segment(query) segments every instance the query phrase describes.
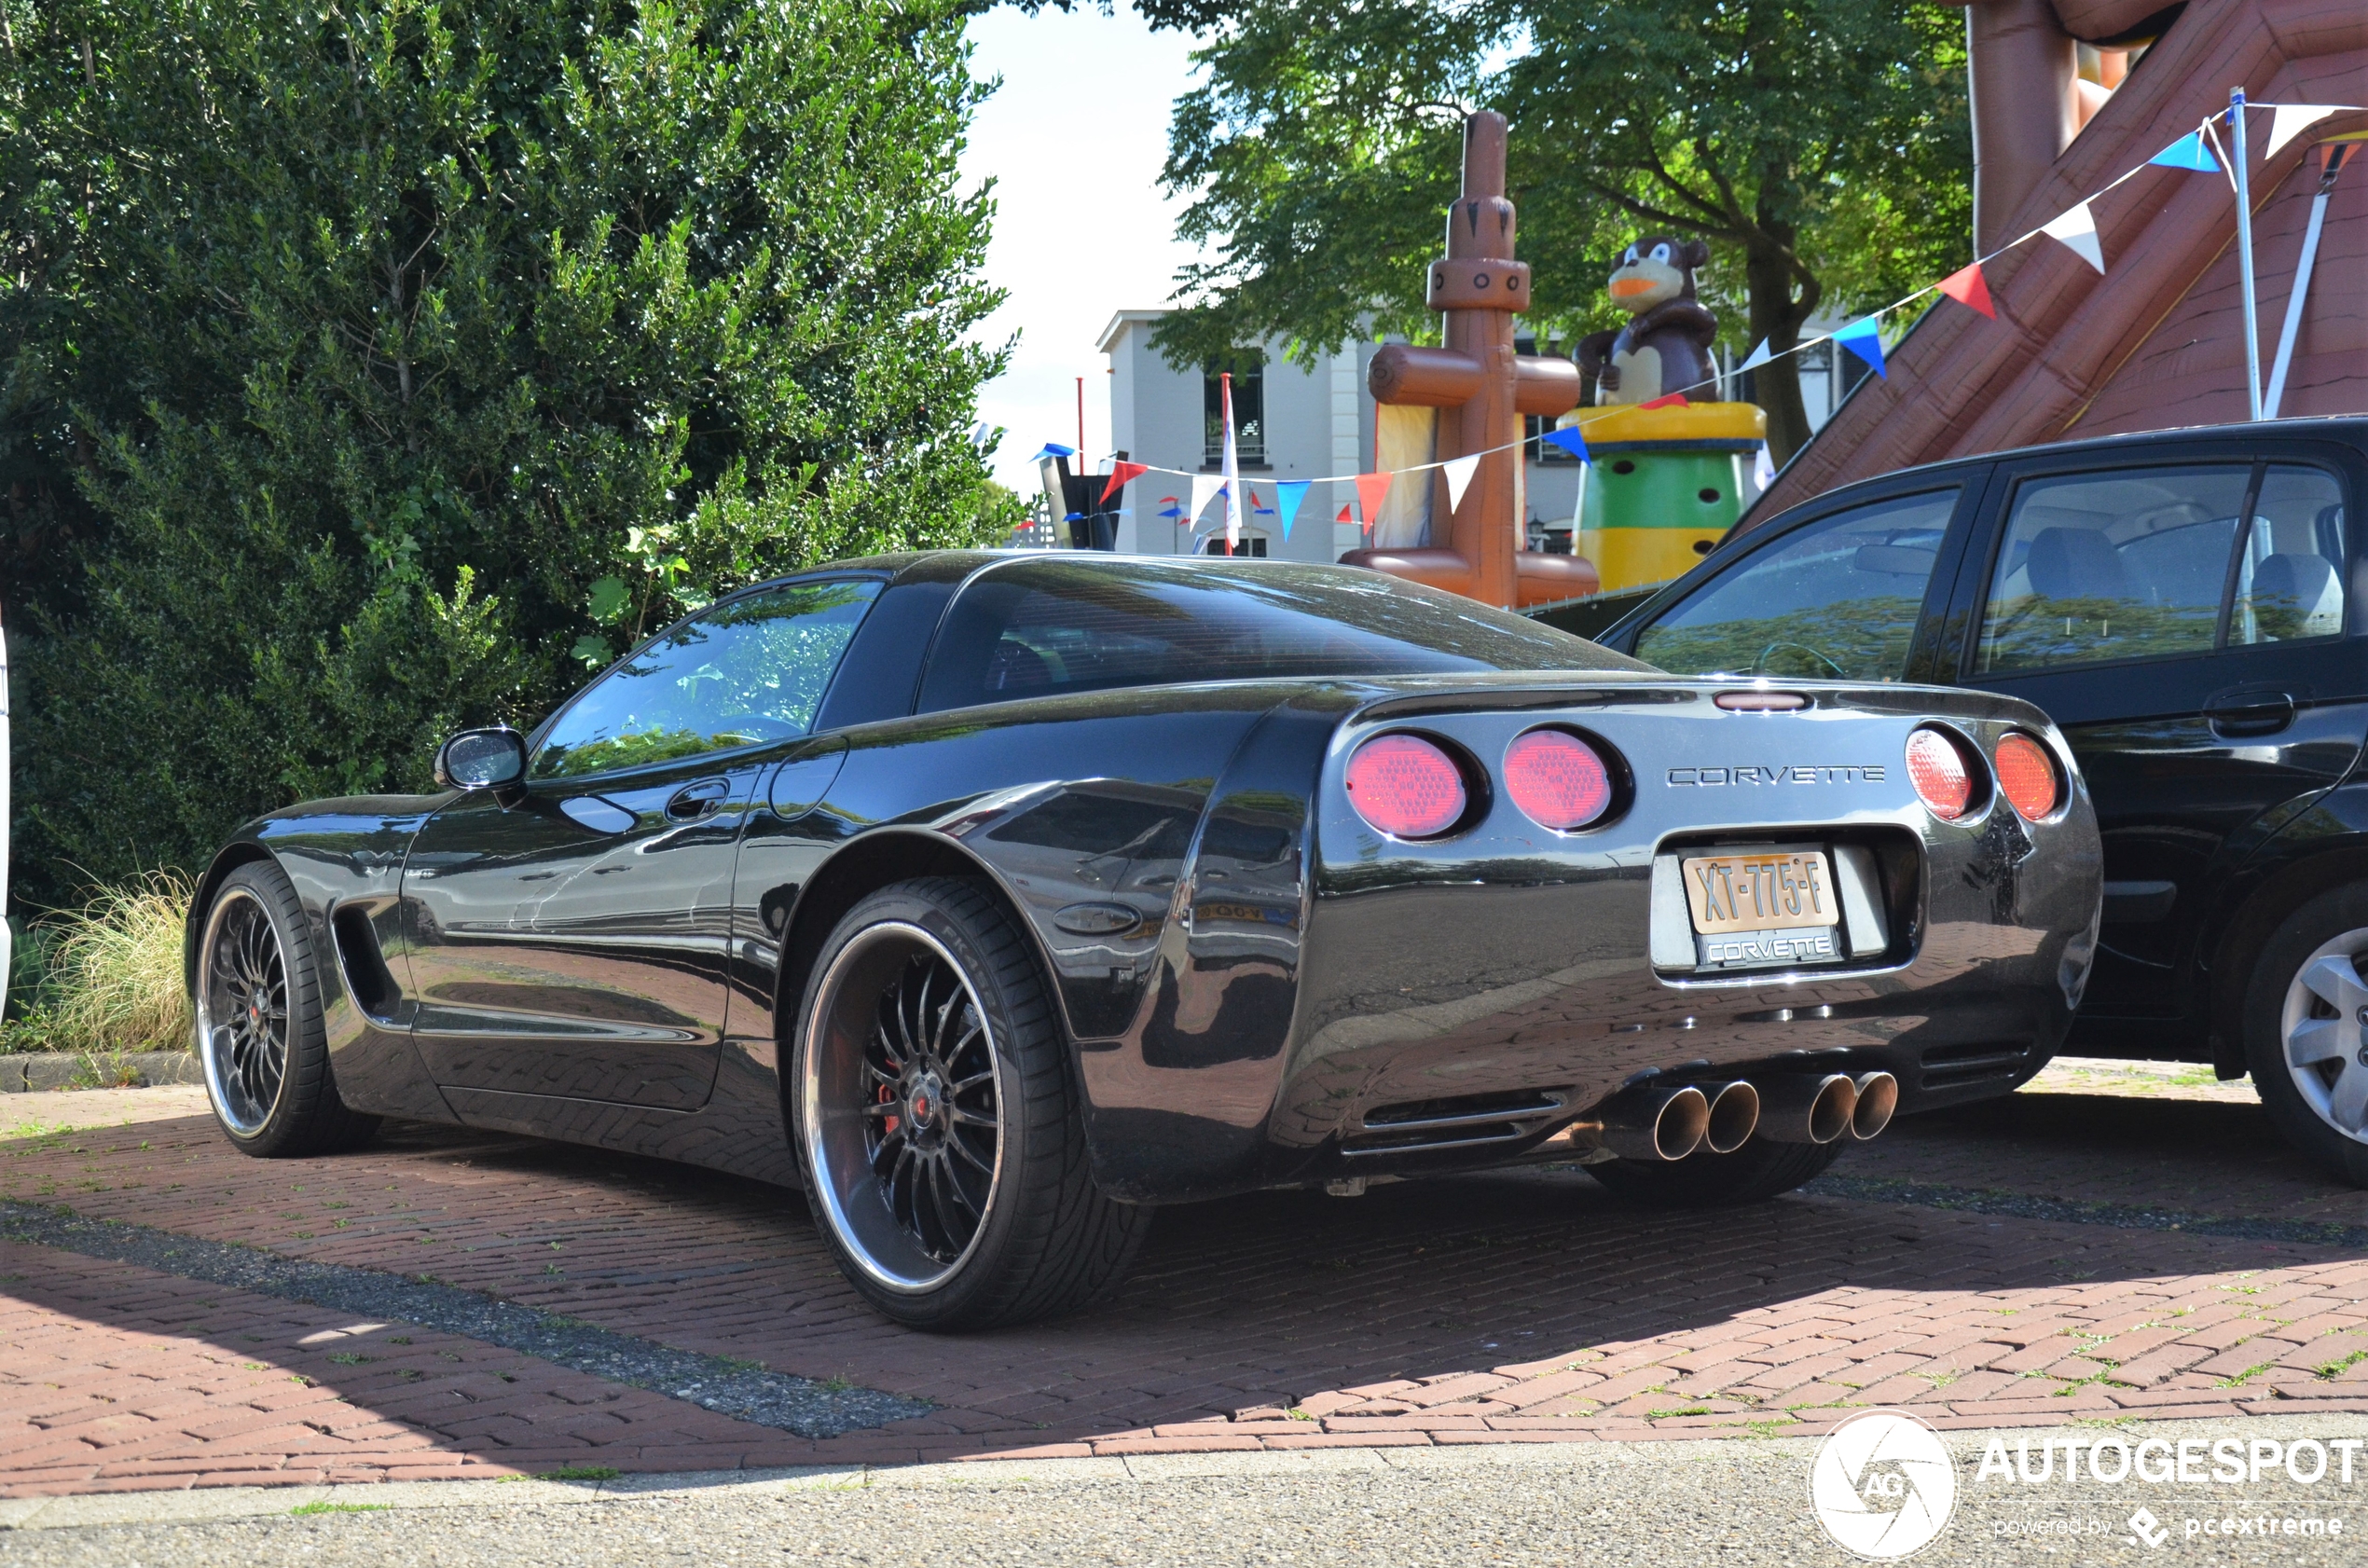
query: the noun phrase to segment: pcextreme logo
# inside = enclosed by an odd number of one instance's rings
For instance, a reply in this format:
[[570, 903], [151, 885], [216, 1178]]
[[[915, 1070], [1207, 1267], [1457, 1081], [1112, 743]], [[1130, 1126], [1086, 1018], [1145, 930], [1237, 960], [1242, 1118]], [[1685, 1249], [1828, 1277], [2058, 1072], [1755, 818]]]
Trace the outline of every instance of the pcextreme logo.
[[1850, 1417], [1826, 1436], [1812, 1462], [1810, 1481], [1810, 1503], [1823, 1528], [1837, 1545], [1860, 1557], [1876, 1561], [1901, 1560], [1933, 1542], [1947, 1526], [1957, 1501], [1955, 1465], [1935, 1431], [1924, 1422], [1903, 1410], [1879, 1409]]

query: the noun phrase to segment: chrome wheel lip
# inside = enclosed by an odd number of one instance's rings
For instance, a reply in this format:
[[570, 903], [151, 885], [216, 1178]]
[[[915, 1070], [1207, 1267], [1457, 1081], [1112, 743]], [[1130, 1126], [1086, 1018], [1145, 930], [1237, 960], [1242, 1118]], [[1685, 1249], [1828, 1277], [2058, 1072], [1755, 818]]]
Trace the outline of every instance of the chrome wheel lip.
[[[199, 970], [193, 1008], [198, 1047], [210, 1099], [218, 1118], [234, 1135], [251, 1138], [261, 1134], [286, 1086], [289, 961], [267, 910], [251, 890], [236, 887], [224, 891], [210, 910], [199, 952]], [[242, 905], [247, 906], [268, 937], [279, 963], [281, 994], [279, 1059], [268, 1099], [258, 1107], [236, 1078], [236, 1064], [227, 1059], [230, 1020], [215, 1018], [214, 988], [217, 945], [227, 920]], [[241, 1104], [254, 1107], [252, 1115], [241, 1113]]]
[[[896, 1223], [878, 1195], [878, 1180], [867, 1157], [851, 1160], [852, 1169], [833, 1168], [833, 1151], [842, 1142], [860, 1142], [861, 1110], [846, 1107], [835, 1120], [824, 1100], [822, 1041], [850, 975], [886, 942], [908, 943], [943, 961], [958, 981], [978, 1023], [1002, 1106], [1002, 1058], [992, 1024], [968, 971], [943, 941], [920, 926], [905, 921], [884, 921], [865, 928], [839, 952], [819, 979], [798, 1055], [799, 1123], [809, 1196], [847, 1255], [872, 1282], [899, 1294], [921, 1295], [941, 1286], [958, 1272], [975, 1253], [996, 1216], [1007, 1140], [998, 1134], [988, 1188], [977, 1225], [960, 1253], [949, 1261], [918, 1268], [881, 1255], [879, 1220]], [[880, 1213], [858, 1218], [857, 1208], [867, 1202], [879, 1203]]]
[[[2320, 945], [2305, 959], [2289, 982], [2281, 1008], [2279, 1035], [2280, 1054], [2298, 1094], [2324, 1126], [2353, 1142], [2368, 1146], [2368, 1063], [2361, 1059], [2368, 1045], [2368, 1028], [2363, 1028], [2362, 1009], [2368, 1009], [2368, 981], [2361, 980], [2356, 964], [2368, 954], [2368, 927], [2347, 931]], [[2343, 1064], [2331, 1086], [2319, 1065], [2338, 1060]], [[2333, 1010], [2334, 1017], [2313, 1016], [2317, 1001]], [[2354, 1124], [2346, 1125], [2347, 1110]]]

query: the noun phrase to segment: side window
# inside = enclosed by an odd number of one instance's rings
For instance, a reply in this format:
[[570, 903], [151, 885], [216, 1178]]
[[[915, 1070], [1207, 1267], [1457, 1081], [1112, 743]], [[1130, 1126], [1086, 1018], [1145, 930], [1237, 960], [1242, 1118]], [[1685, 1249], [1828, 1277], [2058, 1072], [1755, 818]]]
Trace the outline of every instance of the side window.
[[[1977, 653], [1976, 673], [1986, 674], [2210, 650], [2214, 648], [2230, 562], [2254, 467], [2237, 463], [2136, 469], [2030, 480], [2017, 488], [1992, 576]], [[2274, 573], [2263, 591], [2276, 594], [2300, 583]]]
[[566, 709], [538, 750], [530, 772], [533, 777], [577, 777], [805, 735], [847, 645], [880, 589], [875, 582], [845, 581], [796, 585], [733, 598], [667, 631], [589, 687]]
[[2333, 474], [2295, 465], [2270, 465], [2264, 474], [2239, 564], [2227, 641], [2234, 646], [2340, 636], [2345, 621], [2346, 520], [2342, 491]]
[[1676, 674], [1754, 673], [1886, 681], [1901, 681], [1924, 598], [1960, 491], [1952, 488], [1870, 503], [1810, 523], [1703, 586], [1643, 631], [1636, 645], [1637, 657]]

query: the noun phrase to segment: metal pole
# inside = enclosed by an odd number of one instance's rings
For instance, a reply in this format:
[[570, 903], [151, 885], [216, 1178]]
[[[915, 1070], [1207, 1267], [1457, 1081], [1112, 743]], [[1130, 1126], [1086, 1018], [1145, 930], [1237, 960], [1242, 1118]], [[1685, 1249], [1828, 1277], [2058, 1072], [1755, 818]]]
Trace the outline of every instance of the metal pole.
[[2231, 90], [2229, 117], [2232, 131], [2232, 157], [2236, 187], [2245, 351], [2250, 419], [2258, 422], [2264, 417], [2260, 366], [2251, 229], [2244, 90], [2240, 88]]
[[2349, 147], [2332, 148], [2324, 155], [2325, 168], [2313, 201], [2265, 400], [2265, 417], [2273, 420], [2278, 417], [2319, 248], [2331, 195]]

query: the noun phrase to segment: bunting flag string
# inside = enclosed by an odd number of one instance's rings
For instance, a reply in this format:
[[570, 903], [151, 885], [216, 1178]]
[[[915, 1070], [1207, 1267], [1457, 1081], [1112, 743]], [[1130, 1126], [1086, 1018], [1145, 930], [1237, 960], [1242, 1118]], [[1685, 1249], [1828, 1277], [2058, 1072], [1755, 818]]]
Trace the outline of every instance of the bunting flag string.
[[1108, 482], [1102, 490], [1101, 499], [1106, 502], [1134, 478], [1149, 472], [1149, 465], [1123, 461], [1114, 461]]
[[1448, 487], [1451, 513], [1459, 506], [1480, 461], [1480, 454], [1475, 453], [1444, 461], [1440, 466]]
[[2148, 160], [2149, 165], [2207, 172], [2218, 172], [2221, 166], [2207, 144], [2201, 128], [2174, 142]]
[[1312, 481], [1282, 481], [1276, 485], [1276, 504], [1279, 512], [1283, 539], [1287, 542], [1297, 512], [1303, 502], [1312, 485]]
[[1879, 317], [1870, 315], [1841, 328], [1833, 335], [1834, 341], [1865, 363], [1879, 378], [1887, 378]]
[[2072, 250], [2100, 274], [2106, 271], [2101, 248], [2089, 201], [2085, 199], [2042, 227], [2040, 232], [2059, 241]]
[[[2035, 238], [2052, 238], [2101, 275], [2108, 270], [2092, 203], [2151, 167], [2236, 176], [2215, 129], [2228, 110], [2209, 115], [2198, 126], [2039, 227], [2014, 238], [1952, 273], [1836, 330], [1776, 351], [1763, 338], [1735, 368], [1749, 371], [1831, 340], [1888, 379], [1880, 323], [1893, 313], [1935, 292], [1993, 321], [1998, 311], [1986, 277], [1986, 264]], [[1286, 538], [1309, 488], [1315, 484], [1354, 484], [1356, 502], [1342, 504], [1334, 521], [1373, 530], [1396, 474], [1440, 469], [1447, 479], [1451, 506], [1459, 505], [1481, 458], [1526, 446], [1525, 436], [1478, 451], [1397, 470], [1277, 482], [1273, 514], [1280, 517]], [[1211, 499], [1227, 497], [1230, 527], [1237, 529], [1241, 511], [1225, 476], [1134, 462], [1117, 462], [1102, 493], [1106, 500], [1136, 476], [1152, 472], [1190, 478], [1189, 507], [1180, 510], [1174, 496], [1163, 497], [1159, 516], [1195, 522]], [[2368, 112], [2368, 105], [2249, 103], [2244, 107], [2270, 111], [2274, 117], [2263, 158], [2274, 156], [2310, 127], [2335, 114]], [[1570, 426], [1550, 430], [1535, 439], [1569, 452], [1581, 462], [1591, 461], [1582, 429], [1586, 415]], [[1656, 406], [1682, 406], [1685, 394], [1718, 385], [1714, 378], [1656, 400]], [[1048, 442], [1033, 460], [1076, 456], [1074, 448]], [[1621, 412], [1621, 405], [1591, 410], [1595, 419]], [[1251, 490], [1249, 500], [1254, 515], [1270, 515]]]
[[1977, 262], [1969, 265], [1941, 282], [1937, 286], [1940, 293], [1994, 320], [1995, 310], [1981, 266]]

